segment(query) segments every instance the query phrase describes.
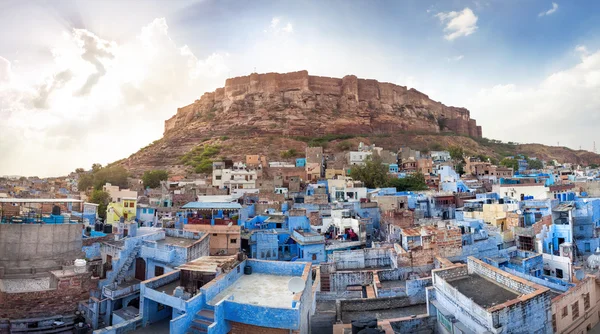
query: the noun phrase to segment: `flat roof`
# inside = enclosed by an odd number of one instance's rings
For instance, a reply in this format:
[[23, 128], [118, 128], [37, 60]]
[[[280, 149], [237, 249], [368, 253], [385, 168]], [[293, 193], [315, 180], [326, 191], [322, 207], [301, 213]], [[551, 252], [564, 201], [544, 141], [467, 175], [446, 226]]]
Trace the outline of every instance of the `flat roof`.
[[184, 247], [188, 247], [192, 245], [196, 242], [200, 240], [201, 239], [194, 239], [178, 237], [166, 236], [165, 239], [159, 240], [156, 241], [157, 245], [169, 244], [170, 245]]
[[229, 256], [203, 256], [195, 260], [186, 263], [178, 267], [178, 269], [191, 271], [208, 272], [216, 272], [218, 267], [223, 264], [229, 262], [236, 262], [237, 255], [233, 255]]
[[250, 275], [243, 275], [211, 300], [209, 304], [214, 305], [232, 294], [235, 302], [246, 304], [250, 304], [270, 307], [291, 309], [294, 294], [288, 290], [288, 284], [290, 279], [295, 276], [281, 275], [275, 275], [259, 273], [254, 273]]
[[0, 203], [80, 203], [84, 202], [82, 200], [65, 198], [53, 199], [48, 199], [28, 198], [0, 198]]
[[480, 306], [485, 309], [501, 304], [513, 299], [517, 298], [520, 294], [508, 289], [477, 274], [469, 274], [469, 275], [448, 281], [447, 282], [465, 296]]
[[181, 207], [183, 209], [240, 209], [242, 208], [240, 204], [239, 203], [225, 202], [190, 202]]

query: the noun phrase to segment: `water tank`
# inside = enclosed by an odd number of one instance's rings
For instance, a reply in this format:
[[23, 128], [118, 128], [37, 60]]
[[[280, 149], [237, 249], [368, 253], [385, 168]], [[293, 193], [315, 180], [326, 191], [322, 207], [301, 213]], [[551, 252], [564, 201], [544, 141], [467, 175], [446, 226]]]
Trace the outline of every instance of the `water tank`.
[[86, 271], [86, 265], [87, 263], [85, 259], [76, 259], [74, 262], [74, 271], [77, 273], [85, 273]]
[[364, 318], [366, 319], [353, 320], [351, 323], [352, 334], [357, 334], [362, 331], [366, 329], [373, 329], [377, 328], [377, 319], [375, 318]]
[[61, 214], [61, 210], [59, 206], [55, 205], [54, 205], [52, 209], [52, 215], [56, 216], [60, 216]]
[[498, 201], [499, 204], [504, 204], [504, 199], [502, 198], [501, 197]]
[[109, 224], [105, 224], [103, 228], [103, 232], [107, 234], [112, 234], [113, 226]]
[[94, 223], [94, 230], [98, 232], [102, 232], [103, 230], [103, 223], [99, 221], [96, 221], [95, 225]]
[[251, 275], [252, 273], [252, 267], [247, 265], [244, 268], [244, 274], [247, 275]]
[[90, 226], [86, 226], [85, 231], [86, 229], [86, 234], [90, 234], [92, 230], [92, 227]]

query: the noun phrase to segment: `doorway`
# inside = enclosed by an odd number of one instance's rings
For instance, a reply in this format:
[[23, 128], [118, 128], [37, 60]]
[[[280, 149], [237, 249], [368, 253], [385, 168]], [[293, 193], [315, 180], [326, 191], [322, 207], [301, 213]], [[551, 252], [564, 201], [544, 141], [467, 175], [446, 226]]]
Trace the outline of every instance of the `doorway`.
[[140, 258], [136, 258], [135, 274], [135, 278], [143, 282], [146, 278], [146, 264], [144, 259]]

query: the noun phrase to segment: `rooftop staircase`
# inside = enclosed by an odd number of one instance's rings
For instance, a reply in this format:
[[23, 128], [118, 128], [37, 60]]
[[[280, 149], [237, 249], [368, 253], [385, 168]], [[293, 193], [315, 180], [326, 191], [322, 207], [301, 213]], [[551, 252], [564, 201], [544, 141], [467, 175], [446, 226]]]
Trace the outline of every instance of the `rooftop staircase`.
[[214, 321], [214, 312], [206, 309], [202, 309], [194, 315], [194, 318], [186, 334], [201, 333], [208, 333], [208, 328]]

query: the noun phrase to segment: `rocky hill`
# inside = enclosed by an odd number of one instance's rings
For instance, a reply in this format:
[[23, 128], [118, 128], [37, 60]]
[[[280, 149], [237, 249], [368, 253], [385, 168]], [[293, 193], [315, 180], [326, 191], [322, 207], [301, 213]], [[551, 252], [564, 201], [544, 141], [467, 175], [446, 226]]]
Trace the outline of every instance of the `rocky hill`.
[[264, 154], [281, 161], [280, 152], [293, 149], [301, 153], [307, 145], [320, 145], [331, 151], [354, 147], [361, 141], [375, 144], [391, 149], [407, 146], [424, 150], [443, 149], [453, 145], [462, 146], [466, 152], [499, 158], [505, 155], [520, 153], [541, 158], [580, 163], [600, 163], [600, 156], [584, 151], [574, 151], [564, 148], [539, 145], [515, 145], [503, 144], [482, 138], [482, 131], [467, 109], [447, 106], [414, 89], [374, 80], [359, 79], [353, 75], [337, 78], [310, 76], [306, 70], [284, 74], [274, 73], [258, 74], [228, 79], [224, 87], [203, 95], [200, 99], [189, 105], [178, 109], [176, 114], [166, 122], [163, 138], [142, 149], [128, 158], [118, 162], [135, 174], [151, 169], [164, 168], [178, 174], [191, 173], [191, 168], [183, 164], [183, 157], [199, 145], [210, 145], [218, 150], [218, 156], [240, 159], [247, 154]]

